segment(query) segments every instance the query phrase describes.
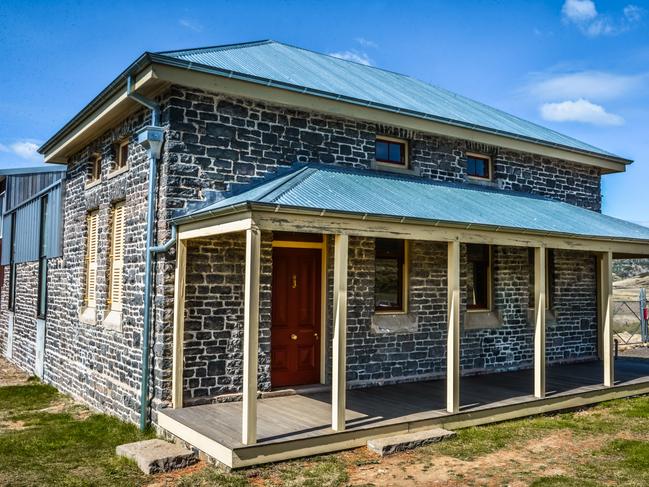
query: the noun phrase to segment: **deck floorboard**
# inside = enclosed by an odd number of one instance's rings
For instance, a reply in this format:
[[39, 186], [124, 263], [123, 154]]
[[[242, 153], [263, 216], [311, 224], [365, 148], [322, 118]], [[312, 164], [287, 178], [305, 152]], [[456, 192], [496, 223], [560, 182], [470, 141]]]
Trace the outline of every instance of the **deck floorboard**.
[[[446, 385], [444, 379], [348, 390], [347, 396], [346, 429], [351, 431], [441, 417], [448, 414], [445, 410]], [[331, 393], [322, 392], [266, 398], [258, 400], [258, 445], [331, 435]], [[518, 371], [465, 377], [461, 378], [461, 412], [474, 411], [529, 402], [533, 400], [533, 370]], [[241, 436], [242, 405], [240, 401], [196, 406], [174, 410], [163, 410], [163, 414], [231, 449], [242, 449]], [[548, 397], [576, 394], [604, 388], [602, 384], [603, 372], [601, 361], [552, 366], [547, 370], [547, 385]], [[615, 364], [617, 385], [649, 382], [649, 360], [619, 358]]]

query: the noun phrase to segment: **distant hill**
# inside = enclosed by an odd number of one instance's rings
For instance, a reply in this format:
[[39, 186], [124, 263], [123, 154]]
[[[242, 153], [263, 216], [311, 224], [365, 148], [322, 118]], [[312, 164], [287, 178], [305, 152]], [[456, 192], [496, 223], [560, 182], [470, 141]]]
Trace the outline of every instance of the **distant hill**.
[[617, 281], [634, 277], [645, 277], [649, 276], [649, 259], [626, 259], [622, 260], [613, 260], [613, 268], [614, 280]]

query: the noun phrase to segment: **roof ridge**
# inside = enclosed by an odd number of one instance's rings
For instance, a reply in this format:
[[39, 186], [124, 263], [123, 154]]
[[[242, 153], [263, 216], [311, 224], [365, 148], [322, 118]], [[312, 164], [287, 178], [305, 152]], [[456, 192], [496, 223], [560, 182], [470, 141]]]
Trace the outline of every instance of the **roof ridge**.
[[275, 43], [281, 44], [280, 42], [269, 39], [264, 39], [262, 40], [250, 41], [237, 43], [225, 44], [193, 48], [180, 49], [165, 51], [158, 51], [154, 53], [159, 55], [180, 54], [192, 52], [212, 51], [216, 51], [234, 49], [239, 49], [261, 45]]

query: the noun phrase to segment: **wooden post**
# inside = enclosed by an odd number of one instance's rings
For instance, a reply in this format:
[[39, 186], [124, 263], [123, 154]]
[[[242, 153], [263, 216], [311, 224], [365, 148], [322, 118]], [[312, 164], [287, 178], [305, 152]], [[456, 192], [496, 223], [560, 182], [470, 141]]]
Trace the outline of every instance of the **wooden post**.
[[172, 379], [172, 408], [178, 409], [183, 407], [183, 396], [184, 386], [183, 382], [184, 362], [184, 322], [185, 300], [186, 263], [187, 253], [187, 241], [178, 239], [177, 242], [175, 280], [173, 324], [174, 324], [173, 333]]
[[246, 230], [246, 246], [244, 314], [243, 372], [243, 404], [242, 427], [242, 444], [249, 445], [256, 443], [257, 409], [258, 342], [259, 324], [259, 297], [260, 275], [260, 250], [261, 240], [259, 228], [254, 227]]
[[600, 262], [600, 276], [601, 308], [600, 312], [602, 319], [602, 350], [604, 374], [604, 385], [609, 387], [614, 385], [614, 367], [613, 344], [612, 317], [613, 296], [612, 273], [612, 252], [603, 252]]
[[534, 250], [534, 265], [535, 299], [534, 313], [535, 319], [535, 337], [534, 342], [535, 346], [534, 363], [534, 396], [537, 398], [544, 398], [546, 393], [546, 317], [546, 248], [537, 246]]
[[448, 302], [447, 367], [447, 410], [450, 414], [459, 412], [460, 398], [460, 317], [460, 241], [452, 241], [448, 243], [448, 264], [447, 268], [448, 296]]
[[332, 376], [332, 430], [337, 431], [344, 431], [345, 427], [346, 393], [346, 346], [347, 324], [347, 283], [348, 261], [348, 235], [336, 234], [334, 245], [334, 287], [333, 291], [334, 321], [333, 351], [332, 356], [333, 365]]

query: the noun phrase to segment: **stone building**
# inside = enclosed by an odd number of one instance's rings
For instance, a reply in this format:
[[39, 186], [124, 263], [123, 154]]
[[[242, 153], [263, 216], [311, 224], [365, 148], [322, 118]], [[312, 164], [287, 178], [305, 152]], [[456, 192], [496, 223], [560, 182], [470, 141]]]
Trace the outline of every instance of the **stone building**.
[[[601, 177], [624, 170], [631, 161], [487, 106], [405, 76], [271, 41], [142, 55], [40, 149], [48, 162], [66, 163], [62, 255], [49, 266], [43, 380], [101, 410], [143, 425], [149, 421], [231, 467], [356, 446], [370, 435], [420, 428], [446, 417], [461, 426], [472, 413], [461, 410], [460, 377], [514, 378], [530, 384], [517, 392], [518, 409], [491, 397], [491, 414], [473, 413], [472, 424], [530, 413], [528, 407], [556, 408], [568, 401], [592, 402], [639, 389], [614, 385], [610, 315], [610, 268], [613, 257], [649, 255], [649, 230], [601, 214]], [[8, 347], [8, 320], [36, 314], [29, 278], [33, 265], [15, 263], [17, 305], [12, 311], [1, 301], [0, 347]], [[574, 371], [575, 386], [559, 398], [546, 397], [546, 370]], [[354, 409], [368, 394], [391, 396], [384, 402], [403, 414]], [[595, 374], [602, 385], [592, 397], [581, 394], [579, 378]], [[27, 369], [34, 367], [28, 347], [14, 352], [12, 360]], [[445, 381], [438, 404], [412, 405]], [[271, 420], [274, 409], [286, 411], [281, 420]]]

